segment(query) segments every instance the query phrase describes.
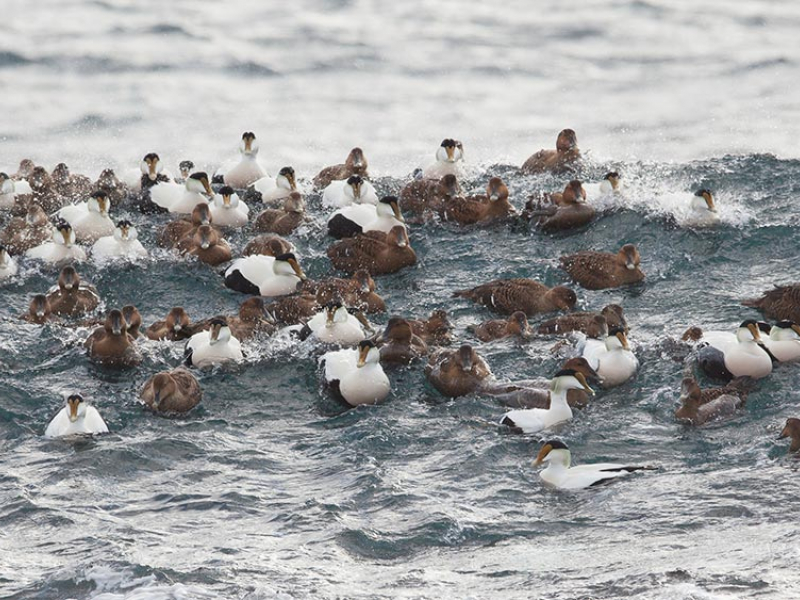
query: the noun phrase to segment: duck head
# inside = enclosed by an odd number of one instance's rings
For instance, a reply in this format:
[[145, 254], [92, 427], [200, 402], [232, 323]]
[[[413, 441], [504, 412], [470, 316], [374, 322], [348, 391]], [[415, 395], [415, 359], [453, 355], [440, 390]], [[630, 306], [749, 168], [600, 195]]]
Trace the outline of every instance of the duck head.
[[155, 181], [163, 168], [159, 157], [157, 153], [149, 153], [145, 155], [140, 164], [140, 169], [143, 174], [147, 176], [150, 181]]

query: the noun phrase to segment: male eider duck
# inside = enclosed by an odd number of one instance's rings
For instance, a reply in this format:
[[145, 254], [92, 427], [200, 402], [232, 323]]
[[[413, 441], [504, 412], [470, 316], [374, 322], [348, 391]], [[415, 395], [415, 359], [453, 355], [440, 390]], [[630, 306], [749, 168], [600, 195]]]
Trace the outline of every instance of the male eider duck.
[[56, 227], [52, 230], [52, 241], [30, 249], [26, 251], [25, 255], [31, 258], [42, 260], [51, 263], [58, 263], [76, 260], [81, 261], [86, 260], [86, 253], [80, 246], [76, 245], [74, 232], [69, 224], [64, 221], [60, 221]]
[[368, 163], [364, 154], [361, 148], [356, 147], [351, 150], [346, 159], [345, 163], [323, 168], [313, 180], [314, 187], [318, 189], [322, 189], [326, 187], [335, 180], [345, 180], [352, 176], [357, 175], [365, 179], [369, 178], [368, 171]]
[[693, 378], [687, 377], [682, 380], [680, 401], [681, 405], [675, 412], [676, 420], [696, 426], [701, 426], [711, 421], [724, 419], [733, 416], [744, 404], [746, 396], [746, 390], [730, 387], [708, 390], [704, 392], [718, 392], [711, 397], [706, 393], [704, 398], [703, 392]]
[[274, 206], [295, 193], [297, 193], [297, 186], [295, 174], [295, 170], [290, 165], [282, 168], [274, 179], [270, 177], [265, 177], [257, 181], [253, 184], [252, 188], [260, 193], [262, 203], [268, 206]]
[[195, 333], [187, 343], [185, 348], [186, 360], [186, 365], [203, 368], [226, 363], [239, 361], [243, 359], [240, 341], [233, 336], [227, 321], [223, 316], [212, 319], [209, 330]]
[[630, 348], [624, 330], [620, 327], [613, 327], [608, 329], [608, 334], [602, 346], [588, 346], [584, 349], [583, 356], [602, 379], [602, 386], [606, 388], [620, 385], [635, 375], [639, 365], [638, 360]]
[[231, 186], [226, 185], [219, 189], [219, 193], [214, 196], [213, 203], [210, 204], [210, 209], [214, 224], [218, 226], [229, 227], [242, 227], [247, 224], [250, 210], [246, 203], [240, 200], [239, 197]]
[[244, 189], [267, 175], [266, 170], [262, 167], [257, 158], [259, 150], [259, 145], [254, 132], [244, 132], [242, 135], [239, 151], [241, 155], [241, 161], [235, 166], [223, 174], [225, 184], [236, 189]]
[[331, 391], [334, 397], [350, 406], [374, 404], [384, 399], [389, 395], [391, 388], [389, 380], [381, 367], [379, 350], [371, 340], [362, 340], [354, 350], [346, 349], [326, 353], [320, 360], [324, 363], [324, 376], [326, 385]]
[[207, 225], [199, 226], [191, 237], [186, 236], [177, 244], [176, 249], [183, 255], [188, 255], [195, 256], [202, 262], [214, 266], [230, 261], [232, 257], [232, 252], [230, 246], [226, 240], [220, 236], [219, 232], [214, 227]]
[[[513, 408], [525, 409], [538, 408], [545, 409], [551, 406], [550, 394], [551, 380], [544, 378], [538, 378], [531, 380], [526, 380], [505, 386], [501, 385], [492, 395], [503, 404]], [[583, 375], [587, 382], [600, 382], [600, 377], [583, 357], [573, 357], [563, 363], [561, 370], [573, 370]], [[590, 394], [584, 389], [571, 389], [567, 391], [567, 402], [571, 408], [583, 408], [588, 405]]]
[[800, 448], [800, 419], [794, 418], [788, 418], [785, 425], [778, 438], [779, 439], [790, 437], [791, 439], [790, 452], [797, 452]]
[[416, 254], [411, 246], [405, 227], [399, 225], [394, 227], [387, 233], [376, 231], [371, 231], [338, 241], [328, 248], [327, 254], [336, 269], [349, 273], [353, 273], [360, 269], [365, 269], [372, 275], [391, 274], [416, 263]]
[[561, 310], [565, 311], [573, 309], [577, 301], [577, 297], [574, 291], [561, 285], [551, 289], [536, 280], [521, 278], [495, 280], [470, 289], [460, 290], [453, 292], [453, 297], [461, 297], [483, 305], [502, 314], [511, 314], [517, 311], [523, 311], [528, 317], [540, 313]]
[[800, 322], [800, 283], [795, 283], [790, 285], [780, 286], [776, 286], [771, 290], [764, 292], [760, 298], [749, 299], [741, 301], [743, 305], [754, 308], [764, 313], [766, 317], [778, 320], [788, 320], [796, 322]]
[[566, 171], [573, 171], [580, 159], [580, 151], [578, 147], [576, 133], [571, 129], [565, 129], [558, 134], [555, 150], [540, 150], [526, 160], [520, 170], [525, 174], [535, 174], [548, 172], [553, 173], [562, 173]]
[[405, 319], [398, 317], [391, 317], [388, 322], [383, 332], [379, 337], [378, 342], [380, 346], [380, 361], [385, 364], [399, 364], [406, 365], [428, 354], [428, 346], [420, 337], [414, 334], [410, 323]]
[[193, 327], [190, 319], [183, 307], [173, 307], [169, 312], [164, 320], [153, 322], [147, 329], [145, 333], [148, 338], [152, 340], [163, 340], [176, 341], [190, 338], [193, 333]]
[[550, 406], [546, 409], [538, 408], [513, 410], [506, 413], [500, 420], [500, 424], [520, 430], [524, 433], [535, 433], [561, 423], [571, 420], [573, 416], [572, 410], [567, 400], [567, 392], [573, 389], [586, 391], [589, 395], [594, 393], [588, 384], [583, 374], [577, 371], [569, 369], [565, 369], [557, 372], [551, 381], [550, 388]]
[[80, 394], [72, 394], [66, 399], [66, 404], [49, 423], [44, 433], [45, 437], [52, 438], [76, 435], [92, 435], [108, 433], [108, 427], [96, 408], [87, 404]]
[[690, 200], [689, 209], [690, 212], [685, 220], [685, 225], [696, 226], [708, 226], [713, 225], [719, 222], [719, 214], [717, 210], [712, 192], [708, 189], [703, 188], [694, 193]]
[[356, 204], [368, 204], [377, 205], [378, 201], [377, 193], [370, 182], [357, 175], [354, 175], [345, 180], [332, 182], [324, 189], [322, 201], [324, 207], [329, 208], [340, 208]]
[[23, 254], [28, 250], [45, 243], [53, 238], [53, 228], [44, 210], [37, 203], [29, 203], [24, 217], [14, 217], [8, 223], [0, 236], [0, 243], [4, 244], [11, 254]]
[[116, 226], [113, 235], [100, 238], [94, 244], [91, 249], [91, 255], [97, 261], [126, 260], [134, 260], [148, 257], [147, 251], [138, 239], [138, 232], [131, 222], [127, 220], [120, 220]]
[[179, 176], [175, 178], [175, 183], [184, 183], [187, 178], [194, 172], [195, 166], [194, 162], [190, 160], [182, 160], [179, 164]]
[[640, 255], [634, 244], [625, 244], [617, 254], [591, 251], [583, 251], [575, 254], [563, 256], [559, 259], [562, 268], [580, 285], [589, 290], [597, 290], [617, 287], [642, 281], [646, 277], [639, 267], [640, 263]]
[[793, 321], [785, 320], [777, 323], [770, 328], [768, 338], [762, 338], [763, 343], [772, 355], [780, 362], [788, 362], [800, 359], [800, 326]]
[[187, 178], [183, 186], [176, 184], [160, 184], [152, 188], [150, 195], [152, 202], [158, 206], [167, 210], [171, 213], [184, 214], [190, 214], [197, 204], [203, 203], [207, 204], [215, 195], [210, 186], [208, 175], [204, 172], [195, 172]]
[[123, 172], [123, 179], [128, 186], [135, 192], [139, 192], [150, 189], [158, 184], [169, 181], [169, 176], [163, 172], [163, 165], [158, 154], [154, 152], [150, 152], [145, 155], [140, 162], [138, 171], [134, 169], [131, 173]]
[[256, 231], [269, 232], [281, 235], [289, 235], [306, 220], [305, 207], [305, 203], [302, 196], [297, 192], [293, 192], [285, 198], [282, 209], [266, 209], [257, 215], [254, 227]]
[[162, 371], [152, 376], [145, 384], [140, 394], [140, 398], [144, 404], [156, 412], [167, 415], [187, 413], [200, 403], [202, 396], [202, 391], [198, 382], [192, 373], [184, 368], [179, 367], [170, 371]]
[[67, 206], [58, 211], [58, 217], [70, 223], [78, 240], [93, 242], [102, 237], [113, 235], [115, 226], [108, 214], [109, 203], [107, 194], [101, 190], [92, 193], [87, 202]]
[[16, 199], [15, 181], [10, 178], [8, 174], [4, 172], [0, 172], [0, 209], [9, 209], [13, 207]]
[[454, 197], [444, 201], [438, 213], [442, 221], [453, 222], [463, 225], [471, 225], [481, 223], [490, 223], [503, 219], [516, 212], [508, 200], [509, 192], [507, 187], [499, 177], [492, 177], [487, 186], [485, 195], [472, 196], [464, 198], [460, 197]]
[[481, 342], [489, 342], [510, 337], [517, 337], [523, 340], [529, 340], [533, 334], [530, 327], [525, 313], [521, 311], [515, 311], [507, 319], [486, 321], [472, 328], [475, 335]]
[[447, 175], [461, 175], [461, 169], [460, 164], [464, 157], [463, 152], [463, 145], [459, 141], [448, 138], [442, 141], [436, 152], [436, 162], [424, 169], [422, 174], [424, 179], [439, 179]]
[[338, 239], [355, 236], [360, 233], [371, 231], [378, 231], [387, 233], [396, 226], [405, 227], [405, 221], [401, 213], [396, 196], [384, 196], [377, 205], [367, 204], [355, 204], [341, 208], [334, 212], [328, 220], [327, 225], [329, 235]]
[[18, 268], [16, 262], [9, 254], [6, 247], [0, 243], [0, 281], [13, 277], [17, 272]]
[[753, 320], [745, 320], [737, 329], [735, 341], [731, 343], [724, 340], [717, 341], [713, 338], [709, 341], [705, 333], [702, 338], [709, 343], [700, 347], [698, 353], [698, 362], [703, 371], [711, 377], [723, 379], [746, 376], [756, 379], [765, 377], [771, 373], [773, 364], [772, 357], [761, 344], [761, 338], [758, 323]]
[[603, 485], [637, 471], [654, 470], [654, 467], [646, 466], [635, 466], [612, 463], [598, 463], [582, 465], [575, 467], [571, 466], [571, 454], [567, 445], [558, 440], [550, 440], [545, 443], [538, 454], [536, 460], [536, 466], [546, 461], [548, 466], [540, 472], [540, 478], [548, 485], [559, 489], [574, 490]]
[[96, 328], [84, 343], [90, 358], [94, 361], [107, 366], [127, 367], [136, 366], [141, 362], [142, 358], [136, 347], [134, 338], [126, 332], [128, 327], [122, 311], [116, 309], [109, 311], [103, 326]]
[[469, 394], [477, 390], [488, 380], [492, 379], [493, 375], [487, 363], [470, 345], [464, 344], [457, 350], [449, 350], [443, 349], [429, 356], [429, 361], [424, 370], [427, 378], [431, 385], [444, 396], [454, 398]]
[[626, 334], [628, 333], [628, 325], [623, 315], [623, 311], [622, 307], [616, 304], [611, 304], [604, 307], [599, 313], [591, 312], [576, 312], [564, 315], [545, 321], [538, 326], [537, 333], [545, 335], [570, 333], [568, 332], [577, 331], [587, 334], [589, 328], [593, 326], [594, 319], [599, 315], [605, 319], [609, 328], [614, 327], [622, 327]]
[[57, 288], [50, 290], [46, 296], [51, 310], [56, 315], [74, 317], [83, 315], [96, 309], [100, 302], [99, 294], [94, 286], [82, 282], [75, 268], [71, 266], [66, 266], [61, 270], [57, 284]]
[[605, 174], [605, 175], [599, 183], [583, 183], [583, 187], [590, 202], [606, 196], [610, 196], [616, 194], [620, 194], [622, 190], [621, 181], [622, 177], [618, 171], [612, 171]]
[[[237, 316], [224, 316], [227, 323], [233, 337], [241, 341], [249, 339], [258, 334], [270, 335], [275, 332], [275, 319], [268, 310], [263, 298], [259, 297], [250, 297], [240, 305]], [[193, 333], [210, 329], [214, 320], [223, 317], [223, 314], [197, 323], [191, 328]]]
[[274, 257], [259, 255], [253, 255], [235, 260], [225, 273], [225, 285], [230, 288], [243, 293], [255, 295], [270, 296], [281, 296], [290, 294], [296, 291], [297, 284], [307, 279], [293, 252]]
[[308, 321], [301, 335], [303, 339], [310, 337], [324, 343], [333, 343], [343, 345], [349, 345], [357, 343], [366, 338], [364, 322], [350, 313], [347, 307], [338, 300], [333, 300], [325, 305], [324, 310], [318, 313]]

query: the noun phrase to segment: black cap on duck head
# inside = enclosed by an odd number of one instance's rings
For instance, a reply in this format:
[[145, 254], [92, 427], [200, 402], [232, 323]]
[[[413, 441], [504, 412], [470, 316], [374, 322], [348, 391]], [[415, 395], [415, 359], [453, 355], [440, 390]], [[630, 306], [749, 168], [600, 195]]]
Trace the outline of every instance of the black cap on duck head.
[[566, 444], [560, 440], [554, 439], [553, 440], [549, 440], [544, 443], [550, 446], [551, 450], [562, 449], [569, 450]]
[[293, 176], [295, 175], [295, 171], [292, 166], [287, 166], [280, 169], [279, 174], [285, 177]]
[[296, 258], [294, 254], [290, 252], [282, 254], [281, 254], [275, 257], [275, 260], [286, 261], [292, 260], [296, 260]]
[[357, 175], [351, 175], [347, 180], [347, 184], [352, 186], [355, 185], [359, 185], [363, 183], [363, 179], [361, 176]]
[[8, 174], [4, 172], [0, 172], [0, 182], [10, 179], [9, 175]]
[[125, 219], [124, 219], [117, 222], [116, 227], [122, 229], [127, 228], [131, 228], [133, 225], [129, 220]]
[[145, 155], [143, 159], [145, 162], [158, 161], [160, 160], [159, 155], [156, 153], [152, 152]]
[[625, 334], [625, 329], [617, 325], [610, 327], [608, 333], [609, 336], [615, 336], [620, 333]]
[[229, 196], [234, 195], [235, 191], [231, 186], [225, 185], [219, 189], [219, 194], [223, 196]]
[[343, 303], [341, 299], [337, 297], [327, 302], [325, 305], [326, 310], [331, 311], [335, 311], [342, 307]]
[[188, 171], [194, 168], [195, 165], [194, 165], [193, 161], [189, 160], [184, 160], [179, 163], [179, 168], [182, 170]]
[[359, 342], [358, 345], [359, 350], [375, 348], [376, 347], [375, 342], [369, 339], [366, 339]]
[[454, 148], [457, 146], [457, 142], [453, 139], [449, 138], [445, 138], [441, 143], [440, 146], [446, 148]]
[[611, 171], [606, 174], [603, 179], [605, 180], [618, 179], [622, 176], [616, 171]]
[[397, 196], [392, 196], [391, 194], [390, 196], [386, 196], [380, 199], [380, 202], [385, 204], [389, 204], [389, 205], [398, 203], [398, 199]]
[[250, 131], [247, 131], [242, 134], [242, 139], [245, 140], [249, 139], [253, 141], [256, 137], [254, 133]]
[[740, 324], [739, 328], [753, 326], [758, 327], [759, 323], [756, 320], [752, 319], [747, 319]]
[[220, 327], [228, 325], [227, 320], [225, 317], [221, 316], [217, 316], [217, 317], [212, 318], [209, 323], [212, 326], [220, 326]]
[[91, 198], [101, 199], [105, 199], [104, 200], [108, 198], [108, 193], [103, 190], [94, 190], [90, 195]]
[[56, 229], [63, 232], [66, 231], [71, 231], [72, 229], [71, 225], [66, 221], [60, 218], [56, 224]]
[[199, 181], [208, 180], [208, 176], [206, 172], [198, 171], [198, 172], [193, 173], [188, 177]]
[[701, 188], [694, 193], [695, 196], [699, 197], [703, 197], [708, 194], [709, 195], [713, 194], [712, 193], [708, 188]]
[[578, 372], [576, 370], [572, 369], [560, 369], [554, 376], [554, 378], [565, 376], [576, 376]]

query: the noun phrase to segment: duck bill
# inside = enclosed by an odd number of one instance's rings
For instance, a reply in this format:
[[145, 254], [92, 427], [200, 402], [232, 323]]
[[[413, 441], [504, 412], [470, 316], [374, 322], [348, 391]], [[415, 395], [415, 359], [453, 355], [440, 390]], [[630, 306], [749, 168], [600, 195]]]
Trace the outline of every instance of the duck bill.
[[336, 309], [332, 308], [326, 308], [326, 327], [333, 327], [334, 324], [335, 314]]
[[248, 137], [243, 138], [244, 148], [244, 153], [249, 155], [252, 151], [252, 138]]
[[118, 336], [122, 334], [122, 319], [121, 315], [114, 315], [111, 320], [111, 330], [113, 334]]
[[709, 196], [707, 196], [703, 199], [705, 199], [707, 206], [708, 210], [713, 213], [716, 213], [717, 211], [713, 198]]
[[147, 162], [148, 166], [148, 177], [151, 181], [155, 181], [157, 178], [157, 161], [151, 160]]
[[226, 194], [227, 195], [223, 195], [223, 204], [226, 208], [230, 208], [231, 202], [231, 196]]
[[403, 216], [397, 203], [393, 202], [391, 205], [394, 215], [397, 220], [401, 222], [405, 222], [405, 220]]
[[78, 410], [79, 402], [70, 400], [68, 402], [69, 413], [68, 415], [70, 422], [76, 422], [78, 418]]
[[301, 281], [305, 281], [307, 278], [305, 274], [297, 261], [292, 259], [289, 263], [292, 267], [296, 275]]
[[623, 349], [627, 350], [631, 350], [630, 349], [627, 338], [624, 333], [621, 332], [616, 334], [616, 336], [619, 340], [622, 345]]
[[64, 245], [68, 247], [72, 245], [72, 239], [71, 241], [72, 234], [72, 230], [70, 229], [61, 229], [60, 232], [62, 236]]
[[447, 162], [455, 162], [454, 151], [455, 151], [455, 147], [450, 146], [446, 147], [445, 147], [447, 158], [446, 157]]
[[757, 325], [755, 324], [748, 324], [748, 329], [751, 333], [755, 341], [759, 342], [761, 341], [760, 332]]
[[285, 176], [290, 186], [290, 190], [292, 191], [296, 191], [297, 189], [295, 175], [291, 173]]
[[156, 390], [154, 394], [154, 398], [153, 405], [156, 409], [159, 406], [161, 397], [161, 392], [160, 390]]
[[549, 454], [553, 447], [549, 444], [545, 444], [538, 453], [533, 465], [537, 466], [541, 465], [545, 460]]
[[589, 386], [583, 374], [581, 373], [576, 373], [575, 376], [576, 378], [582, 386], [585, 392], [591, 395], [595, 394], [594, 390]]
[[786, 438], [791, 436], [791, 433], [788, 426], [785, 426], [778, 437], [778, 440]]
[[359, 350], [359, 357], [357, 363], [357, 368], [361, 368], [366, 365], [367, 356], [370, 349], [367, 345]]
[[800, 325], [796, 324], [792, 324], [791, 327], [792, 330], [799, 335], [800, 335]]

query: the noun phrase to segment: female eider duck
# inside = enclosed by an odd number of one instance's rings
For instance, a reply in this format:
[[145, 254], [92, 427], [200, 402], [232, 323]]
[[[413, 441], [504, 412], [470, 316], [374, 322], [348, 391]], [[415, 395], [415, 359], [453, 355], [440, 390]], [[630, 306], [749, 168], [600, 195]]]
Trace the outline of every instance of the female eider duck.
[[453, 297], [461, 297], [483, 305], [499, 313], [509, 315], [517, 311], [522, 311], [529, 317], [542, 312], [564, 311], [571, 310], [577, 302], [577, 297], [574, 291], [563, 286], [549, 288], [536, 280], [521, 278], [495, 280], [471, 289], [459, 290], [452, 293]]
[[295, 248], [292, 243], [278, 235], [272, 234], [263, 234], [257, 236], [248, 242], [242, 252], [243, 256], [259, 255], [276, 257], [280, 255], [294, 252]]
[[65, 221], [60, 221], [56, 227], [52, 230], [52, 241], [30, 249], [26, 251], [25, 255], [31, 258], [42, 260], [51, 263], [57, 263], [71, 261], [75, 260], [82, 261], [86, 259], [86, 253], [80, 246], [76, 245], [74, 232], [69, 224]]
[[167, 210], [171, 213], [184, 214], [190, 214], [198, 203], [208, 204], [210, 199], [215, 195], [210, 186], [208, 175], [204, 172], [195, 172], [187, 178], [183, 186], [176, 184], [160, 184], [152, 188], [150, 195], [152, 202], [158, 206]]
[[402, 188], [400, 194], [400, 208], [405, 212], [416, 216], [420, 220], [424, 220], [441, 211], [447, 203], [452, 203], [461, 197], [461, 189], [456, 176], [451, 174], [443, 177], [438, 180], [422, 179], [416, 179]]
[[459, 141], [448, 138], [442, 141], [436, 152], [436, 162], [424, 169], [422, 175], [424, 179], [440, 179], [446, 175], [461, 175], [461, 166], [460, 164], [464, 157], [463, 150], [463, 145]]
[[183, 307], [173, 307], [167, 315], [166, 319], [152, 323], [147, 329], [145, 333], [148, 338], [152, 340], [164, 340], [175, 341], [187, 339], [191, 337], [193, 333], [193, 327], [190, 319]]
[[355, 204], [368, 204], [377, 205], [378, 201], [377, 193], [370, 182], [357, 175], [354, 175], [345, 180], [331, 182], [325, 189], [323, 193], [322, 203], [325, 208], [341, 208]]
[[766, 317], [778, 320], [790, 320], [796, 322], [800, 322], [800, 283], [795, 283], [790, 285], [780, 286], [776, 286], [771, 290], [764, 292], [760, 298], [749, 299], [741, 301], [743, 305], [754, 308], [764, 313]]
[[383, 332], [379, 337], [378, 342], [380, 346], [380, 359], [382, 363], [407, 365], [416, 360], [428, 354], [428, 346], [420, 337], [414, 334], [410, 323], [405, 319], [398, 317], [391, 317], [388, 322]]
[[431, 385], [444, 396], [453, 398], [467, 395], [479, 389], [484, 383], [493, 378], [493, 374], [484, 359], [469, 344], [464, 344], [457, 350], [449, 350], [443, 349], [429, 356], [429, 361], [424, 370], [427, 378]]
[[187, 413], [200, 403], [202, 396], [202, 390], [197, 380], [192, 373], [184, 368], [179, 367], [170, 371], [162, 371], [152, 376], [145, 384], [140, 394], [140, 398], [144, 404], [156, 412], [167, 415]]
[[126, 260], [134, 260], [148, 257], [147, 251], [138, 239], [138, 232], [131, 222], [127, 220], [120, 220], [116, 226], [113, 235], [98, 239], [91, 248], [91, 255], [97, 261]]
[[13, 277], [17, 272], [18, 268], [16, 262], [9, 254], [6, 247], [0, 243], [0, 281]]
[[[249, 339], [258, 334], [271, 335], [276, 331], [274, 316], [268, 311], [263, 298], [259, 297], [250, 297], [239, 306], [238, 315], [225, 317], [233, 337], [241, 341]], [[202, 321], [193, 328], [194, 332], [210, 328], [212, 320]]]
[[112, 207], [120, 207], [126, 199], [129, 193], [128, 186], [118, 178], [112, 169], [103, 169], [93, 185], [94, 189], [105, 192]]
[[301, 195], [297, 192], [292, 192], [289, 196], [284, 199], [283, 209], [266, 209], [257, 216], [254, 227], [256, 231], [275, 233], [281, 235], [289, 235], [306, 220], [305, 207], [305, 203]]
[[355, 349], [345, 349], [326, 353], [320, 360], [324, 365], [324, 376], [326, 385], [331, 391], [334, 397], [352, 407], [378, 403], [389, 395], [391, 388], [389, 380], [380, 364], [380, 357], [379, 350], [371, 340], [362, 340]]
[[202, 331], [195, 333], [187, 343], [185, 348], [186, 362], [187, 366], [194, 366], [198, 368], [203, 368], [226, 363], [239, 361], [243, 359], [240, 341], [233, 336], [227, 321], [224, 317], [218, 317], [211, 320], [209, 331]]
[[386, 311], [386, 303], [381, 296], [377, 294], [375, 281], [366, 270], [360, 269], [349, 278], [329, 278], [315, 282], [305, 280], [302, 291], [315, 294], [321, 306], [323, 306], [332, 300], [339, 298], [348, 306], [356, 308], [370, 314]]
[[345, 163], [323, 168], [313, 180], [314, 187], [318, 189], [322, 189], [326, 187], [335, 180], [342, 180], [347, 179], [352, 176], [357, 175], [365, 179], [369, 177], [367, 170], [368, 168], [368, 162], [361, 148], [356, 147], [351, 150], [346, 159]]
[[128, 327], [122, 311], [115, 309], [109, 311], [103, 326], [96, 328], [84, 343], [90, 358], [94, 361], [107, 366], [130, 367], [138, 365], [143, 358], [136, 347], [134, 338], [127, 331]]
[[113, 235], [115, 226], [108, 214], [109, 203], [107, 194], [101, 190], [92, 193], [87, 202], [67, 206], [58, 211], [58, 217], [70, 223], [78, 240], [93, 242], [102, 237]]
[[92, 435], [108, 433], [108, 427], [96, 408], [87, 404], [80, 394], [72, 394], [66, 399], [66, 404], [49, 423], [44, 433], [45, 437], [52, 438], [76, 435]]
[[223, 174], [225, 184], [236, 189], [244, 189], [259, 180], [267, 176], [267, 172], [260, 164], [257, 157], [259, 150], [259, 145], [254, 132], [244, 132], [241, 139], [239, 151], [241, 155], [241, 159], [238, 164]]
[[29, 203], [24, 217], [14, 217], [8, 223], [0, 236], [0, 243], [6, 246], [11, 254], [21, 254], [52, 239], [53, 235], [53, 228], [44, 210], [37, 203]]
[[455, 197], [445, 201], [438, 212], [442, 221], [454, 222], [460, 225], [471, 225], [481, 223], [491, 223], [505, 218], [515, 213], [515, 209], [510, 203], [508, 199], [509, 192], [507, 187], [499, 177], [492, 177], [487, 186], [485, 195], [472, 196], [464, 198], [460, 197]]
[[540, 150], [526, 160], [520, 170], [525, 174], [535, 174], [548, 172], [556, 174], [575, 170], [580, 158], [580, 151], [578, 147], [576, 133], [571, 129], [565, 129], [560, 132], [557, 138], [555, 150]]
[[756, 321], [752, 320], [746, 320], [737, 328], [736, 339], [733, 343], [724, 340], [708, 339], [704, 333], [703, 340], [708, 343], [698, 349], [698, 363], [703, 371], [711, 377], [723, 379], [746, 376], [756, 379], [765, 377], [771, 373], [773, 364], [772, 357], [761, 344], [760, 330]]
[[142, 316], [138, 309], [133, 305], [127, 305], [122, 307], [121, 311], [127, 325], [127, 334], [135, 340], [139, 338], [140, 333], [140, 329], [142, 325]]
[[334, 212], [328, 220], [327, 225], [329, 235], [338, 239], [355, 236], [360, 233], [371, 231], [378, 231], [387, 233], [396, 226], [405, 227], [405, 221], [401, 213], [396, 196], [384, 196], [377, 205], [367, 204], [355, 204], [341, 208]]
[[210, 204], [210, 209], [214, 224], [218, 226], [229, 227], [242, 227], [247, 224], [250, 210], [246, 203], [240, 200], [232, 187], [227, 185], [220, 188], [219, 193], [214, 196], [213, 203]]
[[185, 218], [181, 218], [166, 224], [158, 234], [157, 243], [160, 247], [173, 248], [185, 237], [192, 237], [196, 231], [200, 226], [212, 224], [212, 220], [210, 206], [204, 203], [200, 203], [195, 206], [189, 219]]
[[533, 333], [529, 325], [526, 314], [521, 311], [515, 311], [507, 319], [486, 321], [478, 325], [467, 329], [474, 332], [475, 336], [482, 342], [489, 342], [510, 337], [517, 337], [523, 340], [528, 340], [532, 337]]
[[28, 312], [20, 317], [20, 319], [33, 324], [42, 325], [50, 320], [57, 320], [56, 316], [52, 314], [51, 308], [45, 294], [36, 294], [30, 302]]
[[262, 203], [268, 206], [274, 206], [295, 193], [297, 193], [297, 186], [295, 174], [295, 170], [290, 165], [282, 168], [274, 179], [270, 177], [265, 177], [255, 182], [251, 187], [260, 193]]
[[[492, 395], [503, 404], [512, 408], [527, 409], [537, 408], [546, 409], [551, 405], [550, 395], [551, 379], [537, 378], [536, 379], [517, 382], [504, 386], [502, 383]], [[573, 370], [583, 375], [587, 382], [600, 382], [600, 377], [583, 357], [573, 357], [564, 362], [560, 370]], [[571, 408], [583, 408], [588, 405], [590, 395], [582, 388], [580, 389], [571, 389], [567, 391], [567, 402]]]
[[324, 310], [313, 316], [306, 324], [301, 333], [301, 340], [310, 337], [324, 343], [333, 343], [343, 345], [350, 345], [358, 342], [366, 338], [365, 322], [350, 313], [347, 307], [339, 300], [333, 300], [325, 305]]
[[604, 307], [599, 313], [591, 312], [576, 312], [561, 316], [545, 321], [538, 326], [537, 333], [545, 335], [570, 333], [568, 332], [577, 331], [587, 334], [590, 327], [591, 327], [595, 317], [600, 316], [604, 317], [607, 323], [608, 327], [622, 327], [626, 334], [628, 333], [628, 326], [623, 314], [623, 310], [621, 306], [616, 304], [611, 304]]
[[711, 421], [724, 419], [732, 416], [744, 405], [746, 393], [732, 387], [728, 392], [728, 387], [714, 390], [704, 390], [708, 392], [720, 392], [712, 398], [704, 398], [703, 392], [693, 378], [689, 377], [683, 379], [681, 386], [680, 406], [675, 412], [676, 420], [696, 426], [701, 426]]
[[177, 244], [176, 249], [183, 255], [188, 255], [195, 256], [202, 262], [214, 266], [230, 261], [232, 257], [232, 252], [229, 244], [218, 232], [214, 227], [208, 225], [204, 225], [197, 228], [192, 237], [186, 236]]
[[611, 327], [602, 346], [588, 345], [584, 348], [583, 356], [602, 379], [602, 386], [606, 388], [620, 385], [635, 375], [639, 365], [638, 360], [630, 348], [624, 330], [620, 327]]
[[572, 410], [567, 400], [567, 392], [573, 389], [586, 391], [589, 395], [594, 393], [587, 383], [583, 374], [577, 371], [569, 369], [565, 369], [557, 372], [551, 381], [550, 388], [550, 406], [546, 409], [538, 408], [513, 410], [506, 413], [500, 420], [500, 424], [520, 430], [524, 433], [535, 433], [561, 423], [571, 420], [573, 416]]
[[293, 252], [274, 257], [259, 255], [253, 255], [235, 260], [225, 273], [225, 285], [234, 290], [247, 294], [267, 296], [281, 296], [291, 294], [296, 291], [298, 283], [307, 279]]
[[617, 254], [591, 251], [583, 251], [570, 255], [562, 256], [559, 260], [563, 269], [580, 285], [589, 290], [597, 290], [617, 287], [642, 281], [646, 277], [639, 267], [640, 263], [640, 255], [634, 244], [625, 244]]
[[778, 438], [779, 439], [787, 438], [787, 437], [791, 438], [790, 452], [797, 452], [800, 448], [800, 419], [794, 418], [788, 418], [785, 425]]
[[84, 175], [76, 174], [71, 173], [69, 167], [63, 162], [56, 165], [51, 176], [54, 183], [56, 192], [63, 197], [70, 199], [75, 199], [86, 196], [92, 191], [92, 182], [90, 178]]
[[548, 485], [559, 489], [570, 490], [583, 489], [606, 484], [617, 479], [628, 475], [633, 472], [647, 470], [654, 470], [654, 467], [646, 466], [633, 466], [614, 463], [598, 463], [582, 465], [575, 467], [571, 466], [571, 454], [566, 444], [558, 440], [550, 440], [545, 443], [538, 454], [536, 460], [536, 466], [546, 461], [548, 466], [540, 472], [540, 478]]
[[74, 267], [66, 266], [61, 271], [58, 279], [57, 288], [48, 291], [47, 298], [51, 311], [55, 314], [62, 316], [74, 317], [83, 315], [96, 309], [100, 303], [100, 297], [95, 287], [89, 284], [83, 283]]
[[395, 226], [387, 233], [372, 231], [340, 240], [328, 248], [327, 254], [336, 269], [349, 273], [363, 269], [374, 275], [391, 274], [416, 263], [416, 254], [410, 244], [407, 232], [404, 226]]
[[51, 177], [43, 167], [37, 166], [34, 169], [29, 179], [29, 183], [31, 188], [33, 201], [41, 206], [49, 215], [63, 207], [63, 199], [55, 191], [53, 182]]
[[549, 233], [572, 230], [588, 225], [594, 218], [596, 213], [595, 209], [586, 203], [586, 193], [579, 180], [572, 180], [567, 185], [564, 191], [549, 209], [544, 210], [537, 223], [537, 227], [544, 232]]
[[414, 333], [422, 339], [430, 346], [445, 346], [452, 343], [452, 334], [453, 326], [449, 320], [446, 311], [441, 309], [433, 310], [428, 319], [408, 319]]

